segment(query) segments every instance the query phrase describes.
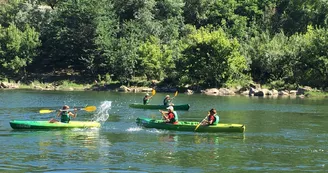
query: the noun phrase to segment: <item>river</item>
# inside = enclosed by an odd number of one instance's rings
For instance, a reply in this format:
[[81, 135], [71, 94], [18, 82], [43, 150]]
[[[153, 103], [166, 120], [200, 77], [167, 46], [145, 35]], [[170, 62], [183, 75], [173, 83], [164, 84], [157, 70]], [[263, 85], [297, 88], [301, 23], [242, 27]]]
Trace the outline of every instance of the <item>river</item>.
[[[246, 124], [246, 133], [204, 133], [182, 132], [139, 128], [134, 121], [138, 117], [162, 118], [157, 110], [148, 110], [129, 108], [130, 103], [141, 102], [144, 94], [138, 93], [97, 92], [93, 91], [81, 92], [10, 90], [0, 90], [0, 142], [2, 146], [0, 152], [0, 172], [189, 172], [311, 172], [328, 172], [328, 135], [327, 131], [328, 115], [328, 99], [292, 98], [269, 98], [237, 96], [228, 97], [206, 96], [201, 94], [187, 95], [180, 92], [174, 100], [175, 104], [189, 103], [191, 107], [189, 111], [178, 111], [180, 120], [188, 120], [201, 121], [212, 107], [217, 109], [221, 122]], [[98, 108], [96, 112], [79, 111], [76, 120], [102, 119], [102, 127], [98, 129], [42, 130], [13, 130], [9, 124], [9, 120], [48, 120], [55, 117], [55, 113], [45, 114], [38, 114], [39, 109], [60, 109], [64, 104], [81, 107], [94, 104]], [[155, 104], [160, 104], [167, 93], [156, 93], [151, 102]]]

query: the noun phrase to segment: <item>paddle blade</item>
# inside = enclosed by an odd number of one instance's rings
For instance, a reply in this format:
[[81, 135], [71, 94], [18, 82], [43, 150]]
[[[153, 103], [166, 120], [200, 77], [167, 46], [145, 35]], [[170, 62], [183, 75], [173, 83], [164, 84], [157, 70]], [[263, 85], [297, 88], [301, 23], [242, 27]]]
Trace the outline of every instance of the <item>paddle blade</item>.
[[47, 113], [51, 113], [55, 111], [56, 110], [40, 110], [39, 113], [43, 114]]
[[196, 127], [194, 131], [196, 131], [201, 124], [200, 122]]
[[156, 90], [154, 88], [152, 91], [152, 95], [153, 97], [156, 93]]
[[82, 109], [83, 110], [84, 110], [88, 112], [91, 112], [96, 110], [96, 106], [88, 106]]
[[175, 98], [178, 94], [178, 91], [176, 91], [174, 95]]

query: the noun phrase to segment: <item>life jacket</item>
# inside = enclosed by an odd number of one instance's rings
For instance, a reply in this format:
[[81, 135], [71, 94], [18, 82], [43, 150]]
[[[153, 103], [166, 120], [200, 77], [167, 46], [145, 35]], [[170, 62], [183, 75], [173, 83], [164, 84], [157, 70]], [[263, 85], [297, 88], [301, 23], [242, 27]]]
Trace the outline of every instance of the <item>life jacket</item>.
[[163, 103], [163, 105], [168, 106], [170, 105], [171, 101], [171, 99], [164, 98]]
[[149, 100], [149, 98], [144, 97], [143, 99], [143, 103], [144, 105], [148, 104]]
[[215, 125], [219, 123], [219, 115], [218, 117], [215, 113], [215, 115], [212, 115], [208, 116], [208, 122], [211, 121], [212, 116], [214, 118], [213, 122], [214, 123], [209, 125]]
[[61, 122], [65, 123], [69, 123], [70, 119], [69, 112], [67, 111], [62, 111], [61, 114]]
[[178, 121], [178, 115], [176, 111], [174, 111], [169, 113], [168, 112], [168, 116], [170, 120], [169, 123], [176, 124]]

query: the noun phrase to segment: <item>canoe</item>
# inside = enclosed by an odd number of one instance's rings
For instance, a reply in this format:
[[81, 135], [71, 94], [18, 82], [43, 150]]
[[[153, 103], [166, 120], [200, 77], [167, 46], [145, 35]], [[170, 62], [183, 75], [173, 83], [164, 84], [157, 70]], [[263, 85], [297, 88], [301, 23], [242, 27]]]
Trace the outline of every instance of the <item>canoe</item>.
[[[145, 105], [143, 104], [136, 103], [128, 105], [133, 108], [148, 109], [165, 109], [169, 106], [159, 105], [155, 105], [149, 104]], [[174, 105], [173, 108], [174, 106], [174, 110], [189, 110], [190, 106], [189, 104], [182, 104], [178, 105]]]
[[[136, 118], [136, 123], [140, 126], [147, 128], [152, 128], [169, 130], [184, 131], [190, 131], [194, 132], [196, 127], [199, 123], [200, 122], [186, 121], [180, 121], [176, 124], [172, 124], [163, 122], [163, 120], [155, 120], [147, 118]], [[202, 126], [202, 125], [197, 128], [196, 132], [239, 132], [243, 133], [245, 130], [245, 125], [241, 124], [226, 124], [220, 123], [216, 125], [206, 126]]]
[[33, 121], [17, 120], [14, 120], [10, 121], [10, 126], [14, 129], [58, 129], [77, 128], [87, 128], [96, 127], [98, 128], [102, 125], [98, 122], [86, 121], [71, 121], [68, 123], [54, 122], [56, 123], [49, 123], [49, 121]]

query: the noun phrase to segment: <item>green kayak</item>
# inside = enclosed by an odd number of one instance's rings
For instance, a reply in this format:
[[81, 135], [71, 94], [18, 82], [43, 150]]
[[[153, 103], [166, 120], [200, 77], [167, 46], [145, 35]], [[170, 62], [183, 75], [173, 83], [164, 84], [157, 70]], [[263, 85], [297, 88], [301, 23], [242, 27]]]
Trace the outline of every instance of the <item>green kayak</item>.
[[[166, 129], [166, 130], [187, 131], [195, 131], [196, 126], [200, 123], [199, 122], [185, 121], [180, 121], [176, 124], [164, 123], [163, 120], [155, 120], [147, 118], [137, 118], [136, 121], [137, 124], [146, 128]], [[241, 133], [245, 131], [245, 125], [241, 124], [227, 124], [219, 123], [218, 125], [204, 126], [202, 126], [202, 125], [197, 128], [196, 132], [241, 132]]]
[[[145, 105], [143, 104], [136, 103], [128, 105], [133, 108], [149, 109], [165, 109], [169, 106], [159, 105], [153, 105], [149, 104]], [[176, 110], [189, 110], [190, 106], [189, 104], [182, 104], [180, 105], [173, 105], [175, 111]]]
[[14, 120], [10, 121], [10, 126], [14, 129], [56, 129], [75, 128], [87, 128], [96, 127], [98, 128], [102, 125], [98, 122], [84, 121], [71, 121], [68, 123], [54, 122], [56, 123], [49, 123], [49, 121], [33, 121], [17, 120]]

